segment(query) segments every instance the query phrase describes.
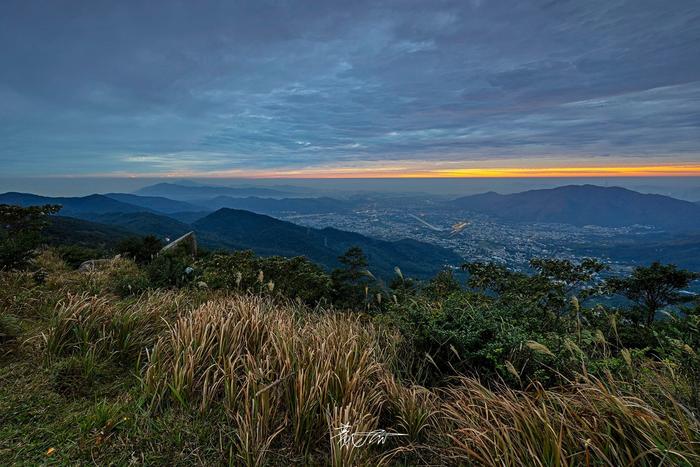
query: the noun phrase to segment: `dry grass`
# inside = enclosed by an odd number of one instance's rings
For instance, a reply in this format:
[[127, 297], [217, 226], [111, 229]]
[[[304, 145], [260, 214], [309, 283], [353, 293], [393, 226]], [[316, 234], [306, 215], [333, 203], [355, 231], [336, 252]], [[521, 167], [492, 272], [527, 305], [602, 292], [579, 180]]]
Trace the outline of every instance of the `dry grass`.
[[[587, 379], [551, 390], [536, 386], [520, 391], [501, 386], [490, 389], [473, 378], [459, 378], [446, 388], [431, 390], [397, 381], [390, 371], [395, 351], [378, 329], [350, 315], [303, 313], [297, 305], [281, 304], [255, 296], [237, 296], [213, 300], [178, 319], [160, 338], [149, 355], [142, 386], [156, 408], [174, 404], [202, 413], [221, 406], [235, 425], [234, 454], [237, 460], [251, 466], [269, 463], [273, 451], [291, 450], [298, 460], [322, 457], [331, 465], [370, 465], [397, 462], [434, 462], [461, 465], [465, 460], [482, 465], [692, 465], [700, 461], [698, 420], [668, 394], [626, 394], [617, 383]], [[335, 434], [344, 422], [363, 432], [379, 428], [409, 435], [392, 448], [341, 446]]]
[[265, 298], [247, 296], [217, 299], [178, 319], [149, 353], [142, 385], [156, 407], [174, 403], [202, 413], [216, 406], [223, 407], [238, 426], [237, 456], [247, 464], [261, 464], [274, 439], [283, 429], [288, 431], [298, 454], [306, 456], [310, 450], [328, 442], [327, 423], [338, 408], [358, 407], [378, 413], [383, 400], [379, 383], [383, 375], [382, 354], [373, 337], [373, 328], [359, 322], [356, 318], [336, 315], [302, 316], [294, 304], [279, 305]]
[[137, 358], [144, 350], [152, 345], [159, 331], [166, 326], [165, 318], [175, 316], [183, 310], [193, 306], [192, 300], [185, 293], [172, 291], [152, 291], [143, 294], [130, 301], [116, 301], [109, 297], [101, 297], [84, 292], [80, 294], [69, 294], [65, 299], [58, 302], [49, 327], [43, 335], [48, 359], [90, 352], [104, 356], [126, 360]]
[[456, 459], [467, 457], [482, 465], [612, 465], [697, 465], [698, 460], [700, 435], [697, 420], [669, 396], [660, 403], [621, 393], [616, 387], [597, 380], [588, 380], [562, 388], [547, 390], [535, 385], [524, 392], [501, 387], [494, 392], [473, 379], [461, 378], [455, 385], [442, 391], [443, 400], [442, 411], [445, 415], [447, 435], [451, 441], [451, 458]]

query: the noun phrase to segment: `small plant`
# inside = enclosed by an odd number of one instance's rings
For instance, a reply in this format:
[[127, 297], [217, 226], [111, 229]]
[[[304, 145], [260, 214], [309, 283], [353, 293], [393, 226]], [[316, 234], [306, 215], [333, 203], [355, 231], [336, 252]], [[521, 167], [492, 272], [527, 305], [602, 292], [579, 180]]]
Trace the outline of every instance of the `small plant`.
[[21, 323], [19, 319], [15, 316], [9, 313], [0, 310], [0, 344], [16, 338], [21, 334]]
[[87, 395], [103, 370], [102, 365], [94, 350], [92, 349], [82, 354], [70, 356], [55, 363], [52, 369], [52, 386], [55, 391], [64, 395]]
[[426, 439], [428, 433], [434, 425], [438, 416], [437, 398], [435, 394], [428, 389], [415, 385], [408, 387], [396, 382], [392, 376], [384, 380], [387, 387], [387, 398], [390, 409], [396, 420], [396, 431], [406, 434], [411, 442], [420, 442]]

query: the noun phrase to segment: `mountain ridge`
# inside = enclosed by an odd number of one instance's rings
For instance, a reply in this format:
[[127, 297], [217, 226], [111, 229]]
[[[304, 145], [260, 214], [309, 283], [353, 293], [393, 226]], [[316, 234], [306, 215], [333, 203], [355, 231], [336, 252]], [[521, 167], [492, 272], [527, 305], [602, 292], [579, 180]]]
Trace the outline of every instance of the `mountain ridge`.
[[127, 193], [106, 193], [105, 196], [115, 200], [136, 206], [142, 207], [154, 211], [169, 214], [178, 212], [191, 211], [197, 210], [202, 208], [193, 204], [182, 201], [169, 199], [169, 198], [158, 196], [143, 196]]
[[645, 194], [619, 187], [603, 187], [590, 185], [568, 185], [550, 189], [531, 190], [512, 194], [502, 194], [491, 192], [457, 198], [447, 204], [453, 207], [491, 215], [505, 220], [523, 222], [545, 222], [570, 224], [579, 226], [588, 225], [596, 225], [608, 227], [620, 227], [632, 225], [652, 225], [661, 229], [676, 230], [700, 230], [700, 208], [697, 204], [658, 194]]
[[21, 206], [32, 206], [48, 204], [58, 204], [62, 205], [61, 214], [72, 217], [81, 217], [94, 213], [98, 214], [108, 212], [121, 212], [125, 213], [134, 212], [154, 212], [153, 210], [116, 200], [107, 196], [98, 194], [93, 194], [81, 197], [50, 197], [35, 195], [30, 193], [10, 192], [0, 194], [0, 203], [20, 205]]
[[293, 212], [301, 214], [305, 214], [335, 212], [346, 212], [351, 209], [352, 203], [329, 197], [303, 198], [266, 198], [254, 196], [249, 197], [239, 198], [222, 195], [209, 200], [206, 205], [214, 209], [227, 208], [243, 210], [254, 212], [261, 214], [270, 214], [288, 212]]

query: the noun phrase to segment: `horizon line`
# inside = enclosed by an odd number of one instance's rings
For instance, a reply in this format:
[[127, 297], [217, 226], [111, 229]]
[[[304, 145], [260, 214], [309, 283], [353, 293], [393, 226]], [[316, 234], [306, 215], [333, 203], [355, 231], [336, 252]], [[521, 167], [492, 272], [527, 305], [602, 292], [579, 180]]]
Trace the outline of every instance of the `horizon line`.
[[509, 167], [477, 168], [426, 169], [408, 170], [401, 168], [395, 169], [346, 167], [338, 168], [268, 171], [253, 171], [233, 170], [201, 172], [197, 171], [187, 171], [152, 173], [136, 173], [120, 172], [89, 174], [25, 175], [26, 178], [161, 178], [167, 179], [178, 178], [205, 178], [220, 179], [224, 178], [255, 179], [432, 179], [478, 179], [501, 178], [606, 178], [621, 177], [700, 177], [700, 163], [690, 165], [658, 165], [612, 166], [560, 167]]

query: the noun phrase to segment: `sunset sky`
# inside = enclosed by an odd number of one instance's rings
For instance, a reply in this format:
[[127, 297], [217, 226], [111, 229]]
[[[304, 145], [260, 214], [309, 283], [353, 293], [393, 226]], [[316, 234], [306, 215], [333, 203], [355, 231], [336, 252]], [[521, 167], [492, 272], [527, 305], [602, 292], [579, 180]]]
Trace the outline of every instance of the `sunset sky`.
[[3, 1], [0, 7], [0, 160], [3, 176], [159, 176], [296, 178], [365, 177], [415, 177], [648, 176], [700, 175], [700, 4], [697, 0], [457, 1], [164, 1]]

